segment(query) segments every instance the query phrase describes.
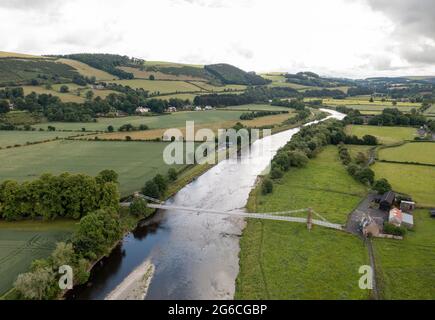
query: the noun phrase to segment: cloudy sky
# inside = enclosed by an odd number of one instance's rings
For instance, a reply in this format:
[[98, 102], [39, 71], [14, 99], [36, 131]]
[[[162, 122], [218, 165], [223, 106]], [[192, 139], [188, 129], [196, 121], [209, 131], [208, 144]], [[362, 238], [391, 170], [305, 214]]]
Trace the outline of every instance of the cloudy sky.
[[22, 0], [0, 0], [0, 50], [38, 54], [53, 54], [87, 52], [119, 53], [151, 60], [160, 60], [201, 64], [223, 62], [234, 64], [246, 70], [265, 71], [296, 71], [309, 70], [325, 75], [353, 77], [361, 77], [383, 75], [435, 75], [435, 0], [249, 0]]

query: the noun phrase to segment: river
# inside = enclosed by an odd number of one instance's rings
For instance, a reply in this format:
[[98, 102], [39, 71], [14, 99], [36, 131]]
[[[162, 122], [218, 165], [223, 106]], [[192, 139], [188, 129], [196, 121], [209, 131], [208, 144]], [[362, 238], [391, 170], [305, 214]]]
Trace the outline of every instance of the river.
[[[154, 264], [155, 270], [145, 299], [232, 299], [235, 291], [235, 282], [239, 269], [239, 238], [244, 227], [244, 220], [238, 217], [229, 217], [167, 210], [169, 211], [159, 211], [150, 219], [142, 223], [132, 232], [125, 237], [121, 243], [110, 255], [94, 267], [88, 284], [75, 288], [67, 297], [73, 299], [104, 299], [137, 267], [147, 260]], [[226, 160], [219, 163], [181, 190], [165, 203], [174, 205], [227, 211], [243, 209], [257, 178], [267, 167], [278, 149], [285, 145], [300, 128], [294, 128], [256, 141], [251, 147], [251, 154], [258, 154], [254, 159], [242, 159], [237, 162]], [[343, 119], [344, 115], [335, 111], [322, 109], [330, 113], [332, 118]], [[264, 150], [259, 157], [257, 150]], [[255, 160], [245, 164], [243, 160]]]

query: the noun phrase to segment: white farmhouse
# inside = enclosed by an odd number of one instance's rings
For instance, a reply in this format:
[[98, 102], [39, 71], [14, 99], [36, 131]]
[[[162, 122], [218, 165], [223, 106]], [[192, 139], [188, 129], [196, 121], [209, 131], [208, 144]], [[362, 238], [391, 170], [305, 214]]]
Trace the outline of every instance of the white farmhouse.
[[141, 107], [136, 108], [135, 112], [139, 114], [144, 114], [150, 112], [150, 109], [149, 108], [140, 106]]

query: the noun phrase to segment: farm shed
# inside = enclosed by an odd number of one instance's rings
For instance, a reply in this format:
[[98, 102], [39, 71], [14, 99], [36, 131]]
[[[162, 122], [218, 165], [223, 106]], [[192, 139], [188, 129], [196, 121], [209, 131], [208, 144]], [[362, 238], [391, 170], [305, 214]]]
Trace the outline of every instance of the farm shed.
[[409, 229], [413, 228], [414, 224], [413, 216], [409, 214], [403, 213], [402, 226], [403, 226]]
[[389, 211], [392, 207], [393, 204], [395, 200], [395, 193], [391, 191], [389, 191], [383, 195], [380, 201], [379, 208], [384, 211]]

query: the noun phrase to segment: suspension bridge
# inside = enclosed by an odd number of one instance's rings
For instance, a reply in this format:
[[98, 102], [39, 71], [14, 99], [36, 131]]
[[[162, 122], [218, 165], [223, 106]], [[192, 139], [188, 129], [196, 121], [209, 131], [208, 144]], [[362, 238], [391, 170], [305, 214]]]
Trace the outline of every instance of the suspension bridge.
[[[206, 214], [230, 216], [244, 218], [281, 221], [306, 224], [308, 229], [311, 231], [312, 225], [316, 225], [337, 230], [344, 230], [342, 225], [329, 222], [321, 215], [310, 208], [278, 212], [260, 213], [252, 213], [232, 211], [225, 211], [203, 208], [199, 208], [184, 206], [168, 205], [160, 201], [160, 200], [145, 196], [139, 195], [143, 198], [154, 203], [148, 203], [147, 207], [155, 209], [173, 211], [182, 211], [200, 214]], [[291, 216], [300, 213], [307, 213], [306, 217]], [[313, 219], [314, 216], [320, 219]]]

